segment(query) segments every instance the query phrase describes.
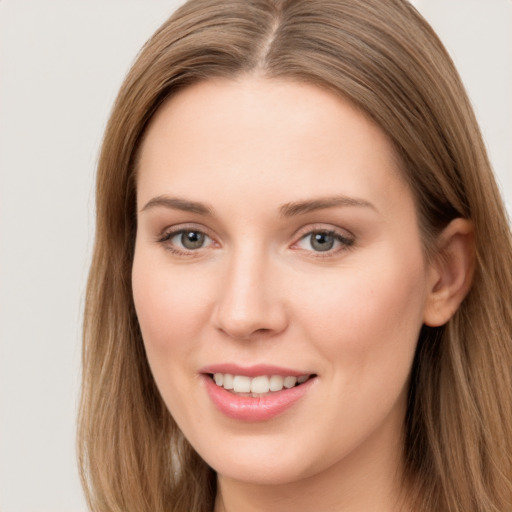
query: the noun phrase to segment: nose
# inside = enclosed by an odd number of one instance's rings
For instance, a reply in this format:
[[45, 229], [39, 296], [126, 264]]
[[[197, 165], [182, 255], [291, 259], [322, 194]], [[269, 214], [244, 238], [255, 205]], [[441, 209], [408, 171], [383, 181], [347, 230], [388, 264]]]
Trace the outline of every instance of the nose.
[[214, 314], [214, 323], [217, 329], [234, 339], [247, 340], [263, 337], [270, 337], [285, 331], [288, 321], [281, 283], [282, 279], [277, 279], [278, 270], [270, 258], [251, 250], [240, 251], [227, 261], [225, 270], [220, 278], [220, 288]]

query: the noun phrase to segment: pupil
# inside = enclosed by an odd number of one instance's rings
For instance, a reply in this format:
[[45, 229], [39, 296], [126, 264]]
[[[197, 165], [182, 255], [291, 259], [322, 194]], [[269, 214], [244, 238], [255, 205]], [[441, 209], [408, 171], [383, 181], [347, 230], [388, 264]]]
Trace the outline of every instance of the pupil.
[[184, 247], [188, 249], [196, 249], [201, 247], [204, 243], [205, 235], [201, 233], [197, 232], [184, 232], [181, 237], [181, 241]]
[[317, 233], [312, 235], [311, 244], [314, 249], [318, 251], [326, 251], [331, 249], [334, 245], [334, 238], [331, 234], [325, 233]]

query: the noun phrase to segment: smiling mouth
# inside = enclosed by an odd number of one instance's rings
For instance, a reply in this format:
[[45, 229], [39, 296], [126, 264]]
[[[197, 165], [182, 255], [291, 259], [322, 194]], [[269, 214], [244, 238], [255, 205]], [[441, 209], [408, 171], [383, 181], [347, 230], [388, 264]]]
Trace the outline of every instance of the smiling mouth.
[[216, 385], [236, 395], [251, 397], [258, 397], [280, 391], [293, 388], [301, 385], [317, 375], [311, 374], [297, 376], [265, 375], [251, 377], [243, 375], [235, 375], [227, 373], [208, 374]]

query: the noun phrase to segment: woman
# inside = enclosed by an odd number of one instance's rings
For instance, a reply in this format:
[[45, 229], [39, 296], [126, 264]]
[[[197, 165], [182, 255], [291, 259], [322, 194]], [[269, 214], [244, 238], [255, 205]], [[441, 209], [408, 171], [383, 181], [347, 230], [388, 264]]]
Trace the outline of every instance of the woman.
[[147, 43], [121, 89], [107, 129], [98, 170], [96, 244], [88, 288], [84, 341], [84, 369], [79, 438], [84, 483], [91, 510], [176, 511], [306, 510], [505, 511], [512, 507], [511, 313], [512, 253], [509, 227], [471, 107], [447, 53], [427, 24], [406, 1], [247, 0], [193, 0], [184, 5]]

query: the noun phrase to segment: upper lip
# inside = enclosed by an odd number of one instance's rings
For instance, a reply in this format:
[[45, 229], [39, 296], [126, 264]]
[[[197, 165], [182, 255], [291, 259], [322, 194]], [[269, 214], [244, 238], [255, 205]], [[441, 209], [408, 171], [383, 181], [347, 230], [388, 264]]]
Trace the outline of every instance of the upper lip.
[[293, 376], [297, 377], [305, 375], [311, 375], [312, 372], [293, 369], [266, 364], [260, 364], [248, 366], [243, 366], [233, 363], [222, 363], [218, 364], [207, 365], [198, 371], [202, 374], [213, 374], [217, 373], [237, 375], [252, 377], [267, 375]]

